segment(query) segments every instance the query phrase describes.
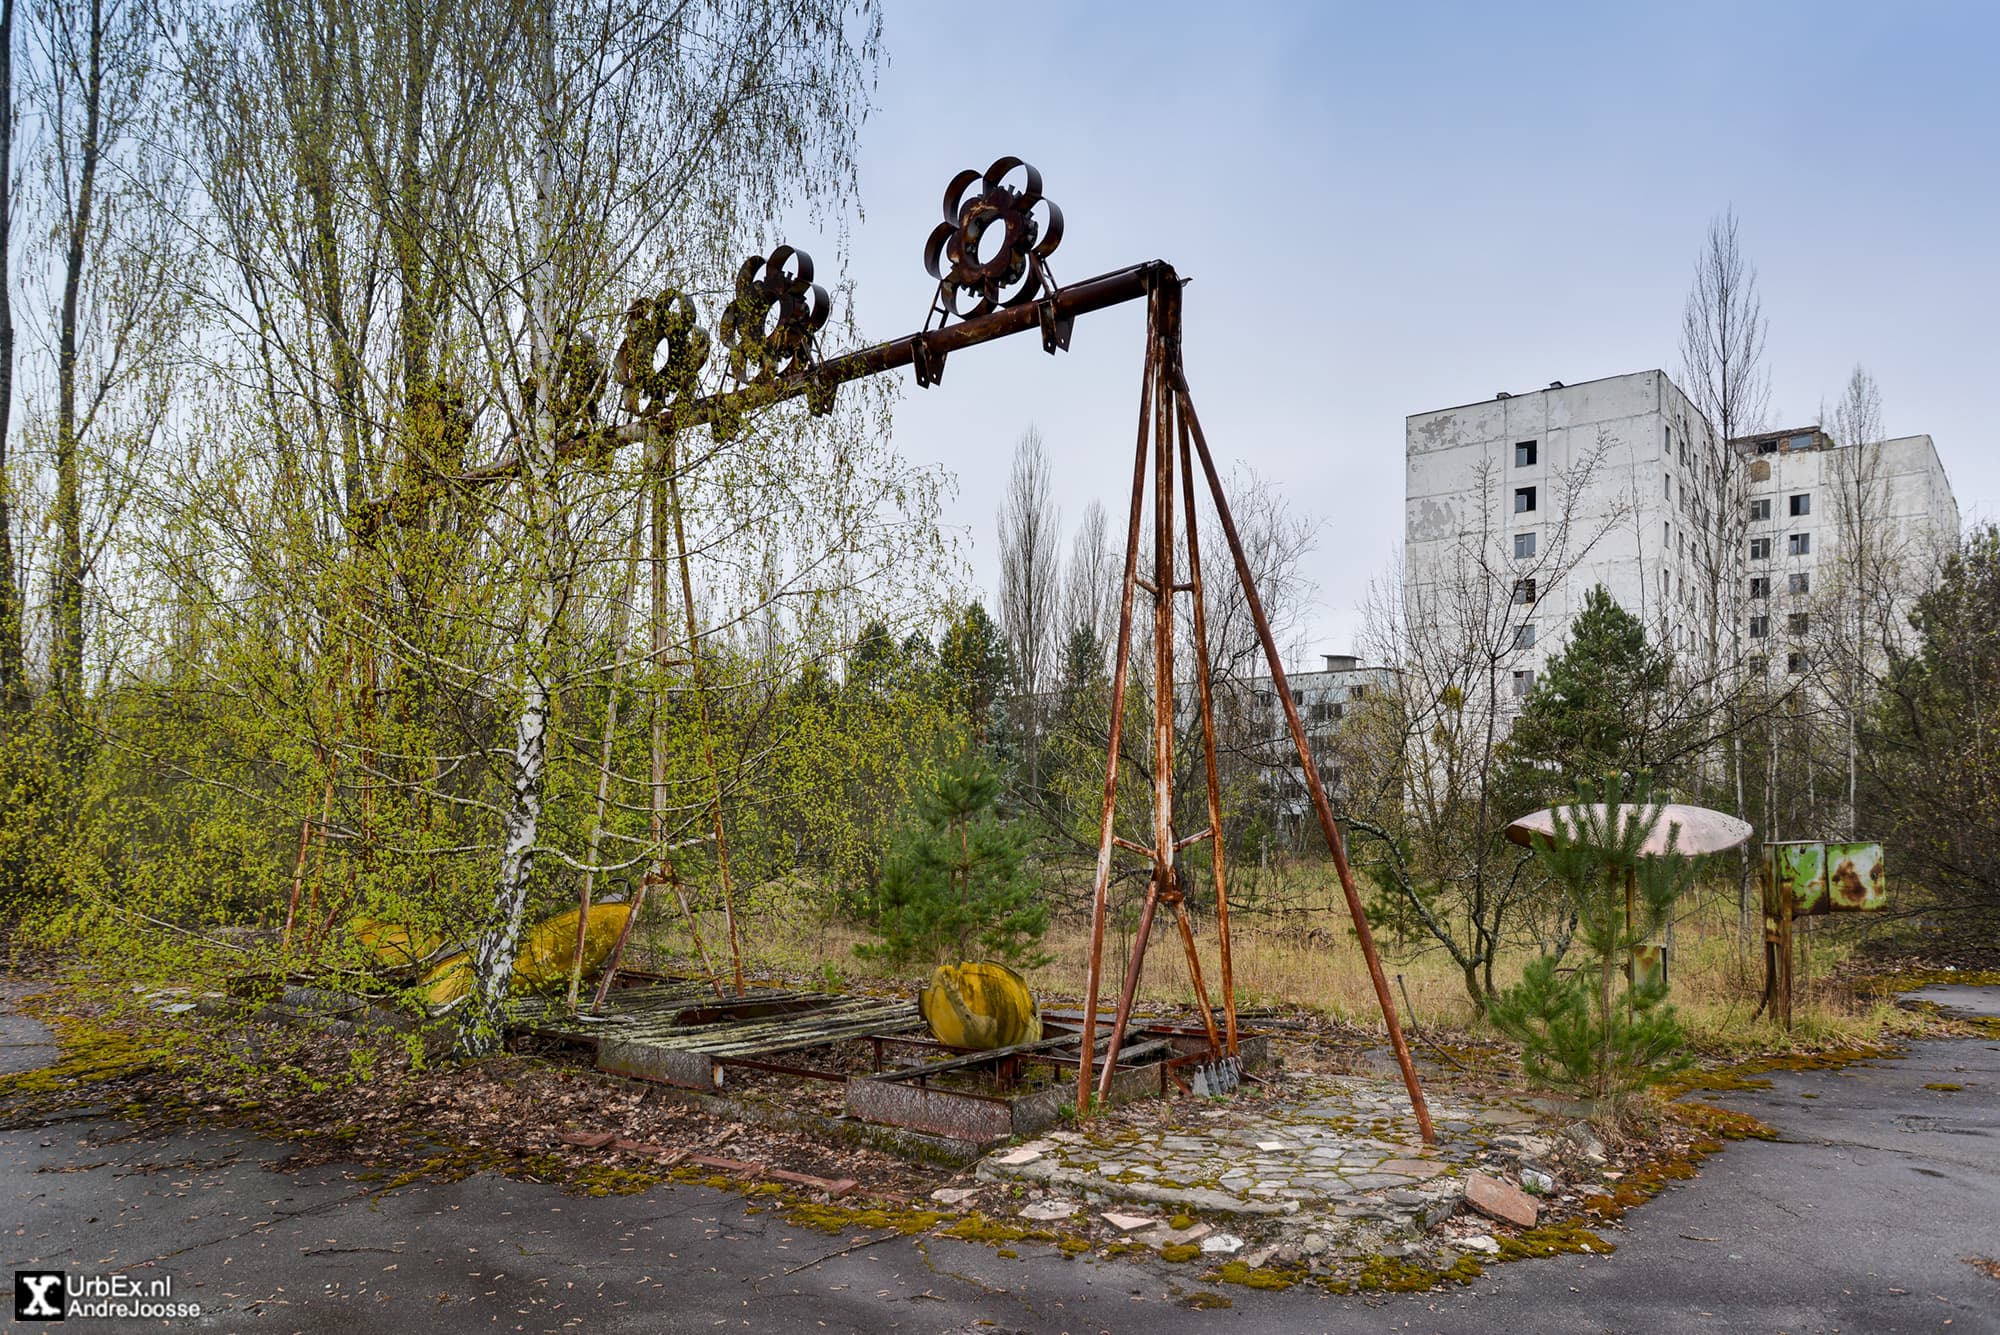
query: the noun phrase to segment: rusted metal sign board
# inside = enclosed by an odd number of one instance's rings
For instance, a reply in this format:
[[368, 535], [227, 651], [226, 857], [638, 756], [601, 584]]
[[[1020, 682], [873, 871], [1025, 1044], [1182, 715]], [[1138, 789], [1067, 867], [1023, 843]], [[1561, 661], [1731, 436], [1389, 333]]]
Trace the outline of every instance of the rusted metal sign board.
[[1888, 894], [1882, 845], [1870, 842], [1783, 841], [1766, 843], [1763, 871], [1763, 912], [1767, 979], [1759, 1012], [1767, 1006], [1785, 1029], [1792, 1027], [1795, 918], [1833, 913], [1876, 911], [1887, 908]]
[[1815, 916], [1828, 913], [1875, 911], [1887, 908], [1888, 892], [1882, 845], [1872, 842], [1789, 841], [1765, 844], [1764, 911], [1767, 940], [1776, 940], [1781, 916]]

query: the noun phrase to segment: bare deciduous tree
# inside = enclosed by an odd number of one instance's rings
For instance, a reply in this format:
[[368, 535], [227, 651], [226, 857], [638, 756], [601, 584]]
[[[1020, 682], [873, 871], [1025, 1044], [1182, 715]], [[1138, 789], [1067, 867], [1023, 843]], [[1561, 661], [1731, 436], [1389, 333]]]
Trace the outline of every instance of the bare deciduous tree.
[[1039, 431], [1031, 425], [1017, 441], [1008, 487], [997, 518], [1000, 566], [999, 617], [1014, 673], [1013, 731], [1021, 747], [1026, 789], [1037, 792], [1041, 783], [1042, 723], [1040, 697], [1053, 686], [1063, 656], [1063, 628], [1059, 625], [1060, 513], [1054, 501], [1050, 461]]
[[1069, 559], [1064, 574], [1063, 604], [1061, 629], [1064, 641], [1079, 628], [1089, 629], [1101, 656], [1107, 662], [1116, 632], [1121, 572], [1117, 554], [1110, 548], [1106, 515], [1101, 503], [1093, 499], [1086, 507], [1072, 541]]
[[[1596, 448], [1553, 476], [1548, 489], [1550, 516], [1533, 556], [1516, 556], [1500, 517], [1502, 480], [1489, 460], [1470, 489], [1470, 525], [1445, 555], [1406, 578], [1399, 567], [1374, 588], [1365, 611], [1369, 655], [1399, 668], [1398, 688], [1363, 711], [1359, 727], [1342, 733], [1343, 765], [1351, 783], [1342, 815], [1353, 831], [1356, 858], [1454, 961], [1473, 1005], [1482, 1012], [1495, 991], [1492, 969], [1498, 952], [1528, 904], [1531, 887], [1522, 857], [1497, 837], [1509, 814], [1493, 809], [1504, 740], [1517, 703], [1515, 670], [1526, 655], [1524, 595], [1537, 603], [1556, 594], [1622, 517], [1623, 499], [1596, 486], [1608, 447], [1601, 435]], [[1376, 754], [1347, 753], [1362, 746]]]
[[60, 290], [47, 320], [54, 349], [53, 419], [49, 426], [55, 474], [53, 567], [50, 576], [50, 686], [72, 728], [85, 696], [86, 587], [119, 512], [130, 499], [142, 456], [167, 412], [164, 352], [177, 334], [188, 246], [171, 216], [186, 190], [166, 172], [158, 147], [161, 108], [152, 13], [128, 0], [44, 0], [31, 15], [36, 75], [30, 90], [43, 131], [39, 166], [49, 212], [47, 236]]
[[17, 713], [27, 698], [23, 644], [22, 594], [17, 575], [13, 534], [13, 507], [8, 460], [11, 426], [15, 356], [12, 275], [12, 229], [15, 185], [13, 148], [15, 127], [13, 60], [14, 0], [0, 0], [0, 713]]
[[[1748, 479], [1729, 442], [1760, 428], [1769, 402], [1769, 378], [1763, 362], [1767, 327], [1757, 289], [1757, 272], [1740, 251], [1737, 218], [1732, 209], [1711, 220], [1684, 307], [1680, 343], [1681, 385], [1706, 422], [1706, 430], [1687, 424], [1698, 477], [1695, 559], [1706, 616], [1705, 657], [1698, 678], [1714, 684], [1728, 720], [1729, 764], [1736, 809], [1744, 810], [1745, 791], [1738, 721], [1732, 714], [1743, 654], [1743, 628], [1736, 609], [1747, 561]], [[1746, 851], [1739, 871], [1739, 921], [1746, 942], [1751, 928], [1749, 893], [1750, 861]]]
[[1035, 695], [1046, 688], [1059, 651], [1058, 598], [1060, 513], [1054, 501], [1051, 463], [1039, 431], [1031, 425], [1018, 440], [1004, 500], [997, 517], [1000, 565], [999, 611], [1020, 694]]

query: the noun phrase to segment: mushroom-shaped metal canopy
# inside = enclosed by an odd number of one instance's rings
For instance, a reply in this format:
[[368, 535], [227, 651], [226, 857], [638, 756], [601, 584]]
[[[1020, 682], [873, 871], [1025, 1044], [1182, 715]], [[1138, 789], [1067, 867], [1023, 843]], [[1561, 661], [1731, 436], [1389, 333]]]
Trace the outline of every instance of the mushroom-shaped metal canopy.
[[[1622, 828], [1630, 818], [1645, 819], [1650, 813], [1658, 813], [1651, 831], [1641, 848], [1641, 855], [1654, 856], [1667, 852], [1670, 832], [1677, 827], [1676, 851], [1689, 857], [1718, 853], [1740, 846], [1750, 838], [1753, 826], [1741, 819], [1707, 808], [1682, 804], [1623, 804], [1617, 806], [1615, 828]], [[1580, 805], [1572, 804], [1558, 808], [1544, 809], [1515, 820], [1504, 830], [1507, 838], [1518, 845], [1531, 846], [1535, 836], [1555, 837], [1555, 812], [1562, 811], [1573, 835], [1579, 826], [1605, 828], [1610, 821], [1603, 804]]]

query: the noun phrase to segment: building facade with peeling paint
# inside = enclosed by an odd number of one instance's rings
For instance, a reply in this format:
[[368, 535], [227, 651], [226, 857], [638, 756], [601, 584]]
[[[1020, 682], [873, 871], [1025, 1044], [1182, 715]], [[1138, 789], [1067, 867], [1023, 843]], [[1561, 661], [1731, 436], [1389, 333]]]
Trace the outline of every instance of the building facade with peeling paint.
[[[1753, 671], [1804, 673], [1817, 653], [1841, 652], [1827, 640], [1834, 627], [1880, 641], [1906, 633], [1908, 605], [1959, 533], [1959, 511], [1936, 448], [1927, 435], [1842, 447], [1815, 427], [1760, 433], [1716, 450], [1713, 429], [1669, 376], [1651, 370], [1413, 414], [1406, 422], [1406, 520], [1402, 614], [1415, 632], [1492, 645], [1503, 701], [1525, 697], [1548, 658], [1559, 651], [1590, 587], [1601, 584], [1687, 666], [1741, 660]], [[1849, 553], [1859, 541], [1870, 547], [1878, 586], [1865, 605], [1840, 611], [1828, 601], [1852, 597]], [[1719, 486], [1710, 471], [1720, 458], [1743, 470], [1737, 486]], [[1714, 512], [1724, 495], [1748, 512], [1732, 523]]]
[[1573, 385], [1554, 383], [1547, 388], [1409, 416], [1406, 425], [1405, 615], [1414, 627], [1499, 645], [1507, 697], [1524, 697], [1549, 657], [1559, 651], [1590, 587], [1600, 584], [1679, 654], [1703, 647], [1711, 620], [1706, 579], [1701, 578], [1697, 527], [1709, 521], [1702, 498], [1712, 492], [1701, 461], [1716, 457], [1713, 430], [1680, 389], [1660, 370], [1652, 370]]

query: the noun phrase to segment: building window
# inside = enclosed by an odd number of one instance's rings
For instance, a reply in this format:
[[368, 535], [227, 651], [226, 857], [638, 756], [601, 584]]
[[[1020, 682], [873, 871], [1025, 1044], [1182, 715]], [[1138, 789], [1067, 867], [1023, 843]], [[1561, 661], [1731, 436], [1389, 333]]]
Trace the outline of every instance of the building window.
[[1788, 575], [1788, 593], [1795, 595], [1806, 594], [1810, 592], [1809, 572], [1795, 572]]
[[1794, 674], [1803, 673], [1808, 670], [1809, 663], [1807, 655], [1803, 652], [1794, 651], [1787, 654], [1787, 671]]
[[1369, 689], [1366, 684], [1357, 684], [1350, 687], [1348, 693], [1349, 699], [1356, 700], [1365, 698]]
[[1768, 560], [1771, 555], [1771, 539], [1767, 537], [1750, 538], [1750, 560]]
[[1516, 467], [1529, 467], [1535, 465], [1537, 461], [1537, 442], [1532, 440], [1517, 442], [1514, 447], [1514, 463]]
[[1809, 612], [1795, 612], [1788, 615], [1788, 632], [1794, 636], [1807, 634], [1810, 628]]
[[1769, 597], [1770, 583], [1769, 577], [1759, 577], [1750, 578], [1749, 595], [1750, 599], [1764, 599]]
[[1535, 601], [1536, 582], [1533, 576], [1515, 580], [1513, 590], [1513, 602], [1518, 605], [1532, 605]]
[[1768, 637], [1769, 619], [1767, 615], [1756, 615], [1749, 618], [1749, 634], [1751, 638], [1760, 639]]
[[1517, 488], [1514, 493], [1514, 513], [1520, 513], [1532, 512], [1536, 510], [1536, 488], [1531, 486]]
[[1757, 674], [1765, 674], [1768, 669], [1768, 656], [1760, 654], [1748, 656], [1747, 664], [1750, 671]]
[[1663, 524], [1663, 547], [1670, 556], [1672, 552], [1673, 544], [1673, 532], [1671, 522], [1666, 520]]
[[1526, 622], [1517, 627], [1513, 645], [1517, 649], [1524, 649], [1532, 647], [1536, 642], [1536, 625], [1532, 622]]
[[1794, 556], [1808, 555], [1811, 549], [1809, 532], [1789, 535], [1788, 540], [1788, 554]]
[[1751, 521], [1768, 521], [1771, 517], [1771, 501], [1768, 497], [1749, 501], [1749, 517]]
[[1811, 514], [1809, 493], [1793, 494], [1789, 499], [1789, 514], [1794, 517], [1805, 516]]
[[1518, 559], [1532, 558], [1536, 555], [1537, 543], [1537, 535], [1532, 532], [1518, 534], [1514, 535], [1514, 556]]
[[1535, 675], [1533, 669], [1522, 669], [1513, 671], [1512, 676], [1513, 695], [1517, 698], [1526, 697], [1531, 691], [1534, 685]]
[[1775, 454], [1778, 450], [1778, 444], [1776, 440], [1764, 440], [1756, 443], [1755, 452], [1759, 455]]
[[1671, 475], [1663, 476], [1664, 492], [1665, 498], [1671, 501], [1673, 497], [1673, 479]]

